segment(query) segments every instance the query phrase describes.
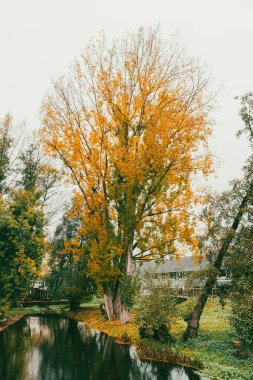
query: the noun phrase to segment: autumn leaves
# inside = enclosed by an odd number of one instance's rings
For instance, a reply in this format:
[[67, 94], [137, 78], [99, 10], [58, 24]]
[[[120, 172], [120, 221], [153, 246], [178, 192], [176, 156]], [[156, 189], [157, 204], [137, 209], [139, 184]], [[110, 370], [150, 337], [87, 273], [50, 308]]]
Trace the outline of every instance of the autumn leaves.
[[202, 199], [192, 184], [193, 177], [198, 173], [208, 174], [211, 170], [211, 161], [207, 151], [208, 137], [211, 131], [208, 119], [209, 106], [206, 97], [207, 80], [198, 66], [176, 43], [167, 44], [160, 38], [158, 30], [141, 30], [136, 34], [128, 34], [107, 48], [104, 38], [91, 43], [83, 53], [79, 61], [74, 63], [70, 73], [55, 83], [53, 93], [46, 97], [42, 105], [43, 123], [41, 137], [46, 150], [63, 162], [67, 180], [78, 188], [74, 195], [74, 212], [82, 218], [82, 226], [78, 234], [87, 236], [90, 274], [106, 292], [114, 294], [116, 282], [120, 281], [120, 276], [132, 267], [132, 260], [159, 257], [181, 251], [187, 246], [196, 251], [194, 206]]

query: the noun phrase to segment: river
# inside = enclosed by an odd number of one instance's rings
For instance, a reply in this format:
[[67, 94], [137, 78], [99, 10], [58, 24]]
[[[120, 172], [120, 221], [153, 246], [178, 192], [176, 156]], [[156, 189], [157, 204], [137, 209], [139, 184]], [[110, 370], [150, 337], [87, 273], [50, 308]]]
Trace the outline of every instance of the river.
[[140, 380], [208, 380], [207, 378], [199, 376], [189, 369], [176, 365], [171, 365], [164, 363], [141, 361], [136, 358], [134, 347], [118, 344], [110, 337], [104, 334], [86, 327], [83, 323], [61, 317], [40, 315], [24, 317], [0, 333], [0, 380]]

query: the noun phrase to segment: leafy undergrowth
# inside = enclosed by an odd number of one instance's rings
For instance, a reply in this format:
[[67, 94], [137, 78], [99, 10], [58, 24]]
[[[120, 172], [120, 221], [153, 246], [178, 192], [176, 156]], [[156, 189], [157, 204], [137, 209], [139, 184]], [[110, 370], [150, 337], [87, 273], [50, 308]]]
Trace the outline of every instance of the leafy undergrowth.
[[[217, 380], [253, 380], [253, 358], [243, 359], [236, 356], [233, 342], [236, 338], [231, 331], [229, 323], [230, 307], [228, 303], [223, 310], [217, 300], [210, 300], [207, 305], [201, 320], [201, 327], [197, 338], [184, 342], [182, 336], [186, 324], [180, 316], [178, 319], [176, 325], [173, 325], [172, 332], [177, 342], [170, 346], [167, 346], [151, 339], [140, 339], [137, 325], [133, 322], [122, 325], [117, 320], [113, 321], [106, 321], [98, 309], [93, 306], [76, 312], [67, 312], [67, 316], [83, 322], [90, 327], [101, 331], [113, 337], [118, 343], [125, 344], [131, 344], [137, 347], [138, 354], [141, 359], [154, 360], [180, 364], [191, 367], [203, 374]], [[187, 306], [188, 301], [178, 306], [182, 315]]]
[[[177, 341], [176, 346], [181, 349], [183, 353], [194, 356], [199, 361], [203, 364], [203, 372], [207, 375], [214, 379], [221, 380], [253, 380], [253, 358], [243, 359], [239, 358], [236, 354], [233, 342], [236, 338], [229, 323], [229, 320], [231, 309], [228, 302], [223, 310], [218, 300], [209, 300], [201, 319], [201, 323], [198, 337], [184, 342], [182, 339], [182, 333], [186, 325], [183, 321], [180, 321], [174, 331], [175, 335], [177, 335]], [[181, 305], [181, 308], [186, 307], [187, 303]], [[181, 329], [177, 328], [181, 325]]]

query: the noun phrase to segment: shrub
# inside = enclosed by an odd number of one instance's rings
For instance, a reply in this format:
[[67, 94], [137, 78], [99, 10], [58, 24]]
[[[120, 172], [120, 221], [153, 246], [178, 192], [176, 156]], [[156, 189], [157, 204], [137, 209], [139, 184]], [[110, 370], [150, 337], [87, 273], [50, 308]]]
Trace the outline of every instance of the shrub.
[[232, 274], [232, 287], [233, 291], [232, 296], [232, 313], [231, 322], [236, 331], [237, 337], [240, 341], [240, 345], [245, 354], [249, 351], [253, 351], [253, 271], [252, 239], [253, 235], [253, 223], [250, 223], [246, 226], [242, 227], [234, 242], [233, 253], [229, 259], [228, 263]]
[[240, 339], [242, 348], [253, 350], [253, 298], [251, 292], [246, 292], [242, 294], [234, 294], [232, 300], [232, 311], [231, 322], [233, 327], [234, 327], [238, 337]]
[[169, 280], [160, 280], [152, 274], [146, 274], [145, 279], [145, 287], [147, 290], [147, 294], [142, 294], [139, 299], [137, 310], [137, 323], [140, 325], [139, 332], [142, 338], [150, 336], [162, 342], [170, 342], [174, 340], [170, 334], [172, 324], [175, 320], [177, 314], [176, 303], [176, 299], [174, 291], [171, 287]]

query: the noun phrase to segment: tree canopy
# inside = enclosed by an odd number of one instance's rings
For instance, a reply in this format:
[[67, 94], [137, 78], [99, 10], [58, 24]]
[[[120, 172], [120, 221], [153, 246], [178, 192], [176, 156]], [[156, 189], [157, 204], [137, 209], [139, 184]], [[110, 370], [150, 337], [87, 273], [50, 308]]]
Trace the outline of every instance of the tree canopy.
[[9, 115], [5, 119], [2, 130], [0, 128], [0, 142], [2, 149], [2, 153], [0, 163], [0, 172], [2, 171], [0, 182], [1, 191], [0, 192], [0, 308], [5, 307], [11, 304], [15, 304], [28, 294], [31, 282], [31, 280], [37, 277], [39, 272], [42, 260], [45, 253], [46, 245], [45, 241], [47, 220], [44, 207], [48, 192], [57, 179], [57, 174], [55, 170], [44, 163], [37, 148], [32, 145], [18, 154], [15, 165], [10, 161], [10, 154], [16, 142], [10, 137], [9, 129], [11, 119]]
[[55, 82], [53, 92], [45, 98], [42, 107], [43, 126], [41, 135], [46, 151], [64, 162], [67, 180], [76, 186], [74, 210], [83, 219], [79, 233], [89, 238], [89, 266], [92, 276], [105, 289], [114, 284], [125, 271], [131, 271], [132, 259], [144, 259], [160, 257], [182, 251], [184, 246], [190, 246], [194, 252], [197, 248], [194, 208], [201, 200], [201, 196], [193, 185], [193, 177], [200, 173], [207, 175], [211, 172], [211, 160], [207, 148], [211, 128], [208, 118], [210, 109], [207, 89], [208, 79], [199, 65], [174, 41], [167, 43], [161, 39], [157, 30], [140, 30], [135, 34], [128, 34], [107, 47], [105, 36], [91, 42], [81, 56], [72, 66], [70, 73]]

